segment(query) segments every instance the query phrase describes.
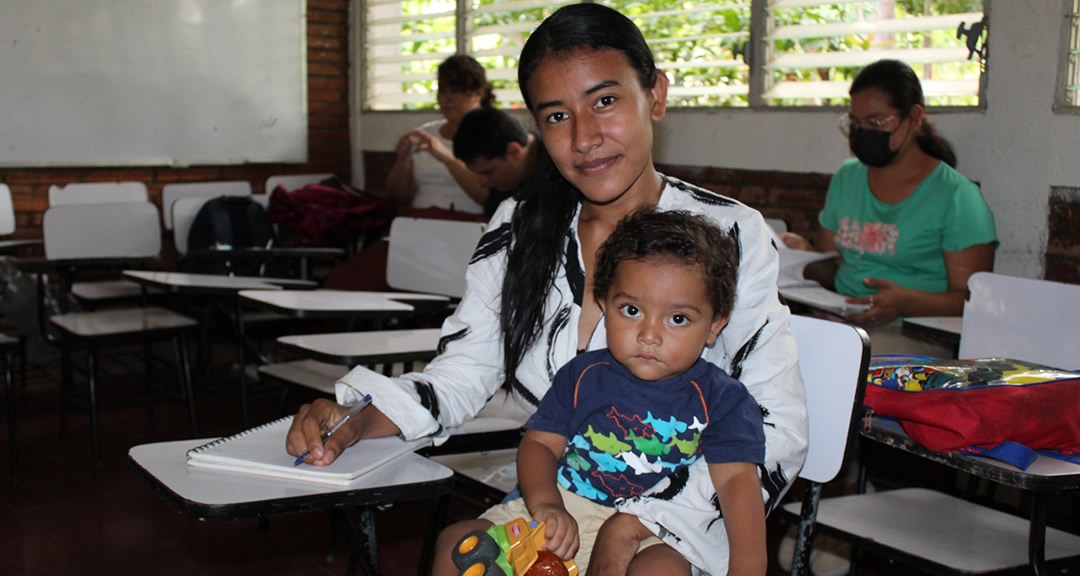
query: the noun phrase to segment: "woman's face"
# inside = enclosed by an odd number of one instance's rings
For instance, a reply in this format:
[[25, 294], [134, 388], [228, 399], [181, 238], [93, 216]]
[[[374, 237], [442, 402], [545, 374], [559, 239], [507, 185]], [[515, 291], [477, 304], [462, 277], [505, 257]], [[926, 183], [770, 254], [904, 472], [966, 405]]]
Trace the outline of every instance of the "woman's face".
[[914, 141], [909, 136], [912, 131], [912, 126], [916, 124], [914, 116], [891, 106], [888, 94], [876, 88], [868, 88], [852, 95], [849, 110], [849, 121], [863, 128], [882, 131], [892, 133], [889, 142], [891, 150], [899, 151], [907, 144]]
[[462, 91], [449, 88], [445, 89], [440, 88], [437, 92], [437, 102], [440, 110], [444, 117], [452, 123], [458, 123], [467, 113], [480, 106], [483, 94], [483, 91]]
[[569, 181], [593, 204], [605, 205], [624, 198], [639, 205], [638, 200], [652, 198], [657, 193], [655, 179], [647, 177], [655, 173], [652, 160], [652, 122], [664, 118], [667, 78], [661, 73], [652, 89], [643, 89], [637, 73], [624, 54], [615, 50], [595, 50], [584, 48], [564, 55], [547, 57], [533, 72], [527, 87], [535, 118], [545, 146], [561, 174]]

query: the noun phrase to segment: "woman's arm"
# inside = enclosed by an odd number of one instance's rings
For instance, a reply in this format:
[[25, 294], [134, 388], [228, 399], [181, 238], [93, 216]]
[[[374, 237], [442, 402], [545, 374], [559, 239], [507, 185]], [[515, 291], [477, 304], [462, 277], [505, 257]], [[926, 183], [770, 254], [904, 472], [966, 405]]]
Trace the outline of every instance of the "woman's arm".
[[948, 290], [939, 294], [904, 288], [888, 280], [871, 278], [865, 280], [865, 285], [878, 290], [873, 296], [859, 299], [874, 304], [867, 312], [849, 317], [853, 322], [866, 325], [879, 325], [893, 321], [899, 316], [960, 316], [963, 312], [963, 305], [968, 293], [967, 282], [971, 275], [980, 271], [993, 271], [995, 243], [974, 245], [961, 251], [944, 252]]
[[489, 191], [479, 176], [468, 169], [464, 162], [455, 157], [450, 149], [436, 136], [420, 130], [415, 130], [414, 134], [420, 142], [419, 150], [427, 151], [437, 160], [445, 166], [458, 185], [464, 190], [469, 197], [482, 206], [486, 202]]
[[720, 505], [728, 537], [730, 553], [728, 571], [728, 576], [764, 576], [767, 566], [766, 533], [764, 504], [761, 498], [761, 488], [756, 465], [748, 462], [735, 462], [719, 464], [709, 464], [709, 469]]
[[412, 156], [418, 147], [418, 140], [414, 135], [415, 130], [407, 133], [400, 138], [395, 149], [396, 154], [395, 161], [391, 168], [387, 179], [386, 188], [387, 195], [395, 199], [399, 204], [408, 205], [416, 193], [416, 187], [412, 172]]
[[[486, 249], [482, 255], [476, 256], [466, 271], [466, 292], [454, 313], [443, 324], [438, 355], [423, 371], [406, 374], [398, 378], [390, 378], [362, 367], [355, 368], [336, 383], [338, 402], [345, 403], [370, 394], [373, 400], [356, 424], [347, 425], [340, 439], [330, 446], [342, 449], [359, 437], [399, 434], [408, 440], [437, 434], [475, 415], [505, 380], [498, 315], [506, 255], [505, 244], [510, 237], [503, 232], [517, 204], [507, 201], [497, 211], [482, 242]], [[336, 422], [343, 410], [325, 401], [312, 404], [301, 418], [295, 419], [288, 441], [291, 453], [300, 454], [311, 445], [318, 429], [331, 419]], [[541, 398], [546, 388], [534, 387], [531, 392]], [[356, 433], [352, 427], [363, 425], [364, 429]], [[301, 431], [308, 425], [307, 436]]]

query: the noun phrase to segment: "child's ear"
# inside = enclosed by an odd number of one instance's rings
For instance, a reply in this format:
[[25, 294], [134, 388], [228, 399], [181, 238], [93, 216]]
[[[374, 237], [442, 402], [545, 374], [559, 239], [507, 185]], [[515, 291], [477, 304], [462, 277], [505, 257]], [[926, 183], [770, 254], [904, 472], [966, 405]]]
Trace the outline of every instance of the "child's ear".
[[706, 342], [706, 346], [712, 346], [715, 342], [721, 330], [727, 325], [729, 318], [720, 316], [717, 316], [713, 321], [710, 327], [709, 335]]

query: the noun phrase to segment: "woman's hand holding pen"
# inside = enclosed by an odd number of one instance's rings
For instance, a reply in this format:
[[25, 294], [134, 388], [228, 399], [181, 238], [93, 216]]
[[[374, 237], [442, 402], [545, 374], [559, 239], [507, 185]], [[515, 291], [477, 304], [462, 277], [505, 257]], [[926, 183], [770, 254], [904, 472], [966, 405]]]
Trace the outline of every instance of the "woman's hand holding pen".
[[331, 428], [345, 416], [350, 408], [329, 400], [317, 399], [312, 403], [301, 406], [292, 423], [287, 437], [286, 448], [288, 453], [295, 456], [310, 452], [307, 463], [318, 466], [328, 465], [347, 448], [362, 438], [387, 436], [399, 433], [399, 429], [374, 405], [369, 406], [352, 418], [334, 434], [322, 442], [320, 435]]

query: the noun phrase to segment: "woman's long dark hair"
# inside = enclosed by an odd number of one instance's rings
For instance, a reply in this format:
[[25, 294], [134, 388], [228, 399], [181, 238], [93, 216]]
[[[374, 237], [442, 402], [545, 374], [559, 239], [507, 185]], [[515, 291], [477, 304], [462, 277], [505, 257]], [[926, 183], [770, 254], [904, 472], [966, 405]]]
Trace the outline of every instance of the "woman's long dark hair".
[[[566, 237], [582, 195], [558, 171], [545, 149], [541, 147], [533, 174], [518, 195], [519, 204], [512, 219], [512, 238], [501, 298], [500, 326], [503, 337], [504, 362], [507, 384], [516, 384], [516, 369], [543, 330], [545, 304], [564, 257]], [[566, 55], [581, 49], [603, 50], [610, 49], [623, 53], [637, 72], [643, 88], [653, 88], [658, 74], [652, 55], [640, 31], [632, 21], [611, 8], [591, 3], [563, 7], [548, 18], [534, 31], [524, 46], [519, 60], [518, 79], [526, 105], [533, 111], [533, 105], [528, 92], [529, 81], [537, 68], [548, 57]]]
[[[852, 96], [864, 90], [873, 88], [881, 91], [889, 97], [891, 105], [901, 111], [902, 116], [906, 116], [915, 104], [925, 107], [925, 101], [920, 81], [912, 68], [907, 64], [898, 60], [884, 59], [867, 66], [860, 71], [853, 81], [848, 94]], [[925, 119], [916, 135], [916, 142], [925, 153], [955, 168], [957, 163], [955, 153], [950, 143], [940, 135], [929, 120]]]
[[486, 80], [486, 72], [480, 63], [471, 56], [458, 54], [450, 57], [439, 64], [437, 72], [438, 84], [440, 88], [460, 92], [469, 92], [484, 91], [481, 100], [481, 106], [486, 108], [494, 106], [495, 97], [492, 84]]

